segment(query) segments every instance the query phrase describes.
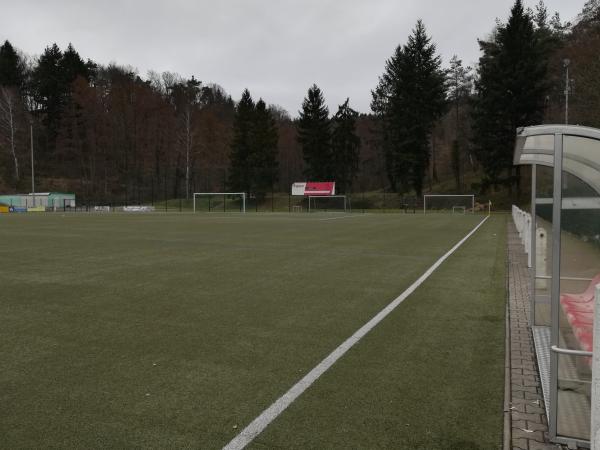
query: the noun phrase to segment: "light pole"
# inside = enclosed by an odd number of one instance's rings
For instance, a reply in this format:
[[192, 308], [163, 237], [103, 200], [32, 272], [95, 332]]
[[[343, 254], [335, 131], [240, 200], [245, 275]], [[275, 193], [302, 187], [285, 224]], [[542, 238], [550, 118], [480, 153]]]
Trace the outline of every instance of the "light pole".
[[35, 206], [36, 201], [35, 192], [35, 186], [34, 163], [34, 156], [33, 152], [34, 148], [33, 139], [33, 120], [30, 120], [30, 142], [31, 164], [31, 180], [32, 186], [33, 204], [34, 208]]
[[569, 110], [568, 112], [569, 93], [570, 87], [569, 72], [569, 68], [570, 60], [568, 59], [564, 59], [563, 62], [563, 66], [564, 64], [566, 74], [565, 75], [565, 88], [564, 92], [565, 98], [565, 124], [568, 124], [568, 116]]

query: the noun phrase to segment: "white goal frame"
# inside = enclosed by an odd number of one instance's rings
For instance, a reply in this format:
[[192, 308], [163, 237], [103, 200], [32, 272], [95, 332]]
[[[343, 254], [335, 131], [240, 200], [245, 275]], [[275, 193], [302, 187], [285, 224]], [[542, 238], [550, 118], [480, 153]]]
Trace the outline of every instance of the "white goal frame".
[[235, 196], [233, 195], [241, 196], [242, 200], [242, 211], [240, 212], [246, 213], [246, 192], [200, 192], [198, 193], [193, 193], [193, 212], [196, 213], [196, 197], [199, 196]]
[[[348, 207], [347, 196], [345, 195], [326, 195], [310, 196], [311, 195], [307, 196], [308, 200], [308, 211], [310, 214], [311, 210], [311, 199], [318, 198], [343, 198], [343, 202], [344, 212], [348, 212]], [[350, 208], [350, 213], [351, 211], [351, 206]]]
[[[475, 194], [427, 194], [423, 196], [423, 213], [426, 214], [427, 212], [427, 199], [434, 197], [456, 197], [471, 198], [471, 213], [474, 214], [475, 210]], [[453, 213], [455, 207], [453, 205]]]

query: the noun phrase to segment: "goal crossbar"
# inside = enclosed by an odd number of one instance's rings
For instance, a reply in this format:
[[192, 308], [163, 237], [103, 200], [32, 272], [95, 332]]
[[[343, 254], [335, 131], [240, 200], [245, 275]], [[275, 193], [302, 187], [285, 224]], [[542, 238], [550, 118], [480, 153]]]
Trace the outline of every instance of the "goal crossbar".
[[222, 196], [224, 197], [229, 196], [240, 196], [242, 200], [242, 208], [241, 212], [246, 212], [246, 192], [199, 192], [197, 193], [193, 193], [193, 211], [196, 212], [196, 196]]
[[[427, 200], [433, 198], [451, 198], [449, 197], [471, 199], [471, 213], [475, 212], [475, 194], [425, 194], [423, 197], [423, 213], [425, 214], [427, 211]], [[453, 211], [455, 207], [461, 207], [467, 209], [467, 208], [461, 205], [452, 205]]]

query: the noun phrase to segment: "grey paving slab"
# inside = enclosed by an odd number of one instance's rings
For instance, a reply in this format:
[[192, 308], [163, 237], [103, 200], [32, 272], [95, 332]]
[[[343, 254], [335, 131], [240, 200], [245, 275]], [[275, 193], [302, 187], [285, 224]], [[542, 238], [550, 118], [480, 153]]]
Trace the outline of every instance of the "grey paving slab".
[[554, 450], [564, 448], [548, 441], [548, 428], [542, 389], [538, 373], [529, 313], [530, 291], [530, 274], [527, 264], [527, 258], [514, 225], [511, 221], [508, 225], [507, 253], [508, 318], [510, 326], [508, 340], [510, 348], [510, 396], [510, 441], [504, 448], [528, 450]]

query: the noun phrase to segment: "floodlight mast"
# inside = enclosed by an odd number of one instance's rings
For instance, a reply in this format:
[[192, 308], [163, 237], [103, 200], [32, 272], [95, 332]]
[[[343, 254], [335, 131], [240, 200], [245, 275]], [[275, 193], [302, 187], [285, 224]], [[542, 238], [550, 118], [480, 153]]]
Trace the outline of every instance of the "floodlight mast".
[[34, 120], [30, 119], [30, 145], [31, 167], [31, 178], [32, 188], [33, 204], [34, 208], [36, 205], [35, 184], [34, 161], [34, 154], [33, 131], [33, 121]]
[[569, 92], [570, 88], [569, 71], [570, 60], [568, 58], [563, 60], [563, 64], [565, 68], [565, 88], [564, 92], [565, 98], [565, 124], [568, 124], [568, 118], [569, 110], [568, 112]]

